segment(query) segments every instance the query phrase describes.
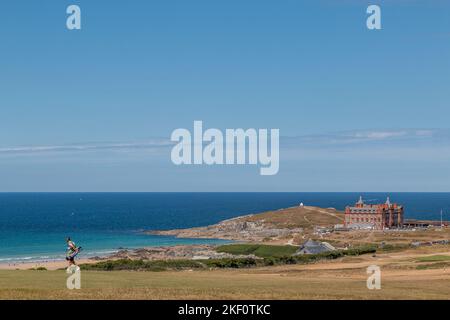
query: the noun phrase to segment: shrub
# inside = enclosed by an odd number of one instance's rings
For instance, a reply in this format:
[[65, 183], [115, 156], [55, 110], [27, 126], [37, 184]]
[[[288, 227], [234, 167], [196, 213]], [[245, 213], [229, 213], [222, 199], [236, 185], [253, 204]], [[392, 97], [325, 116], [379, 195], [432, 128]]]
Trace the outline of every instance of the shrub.
[[204, 268], [205, 266], [201, 263], [197, 261], [193, 260], [158, 260], [150, 261], [140, 260], [122, 259], [117, 260], [112, 260], [104, 261], [93, 264], [84, 264], [80, 266], [83, 270], [100, 270], [104, 271], [123, 270], [134, 270], [161, 271], [169, 269]]
[[34, 270], [41, 271], [45, 271], [48, 269], [45, 267], [41, 266], [39, 267], [38, 267]]
[[[42, 266], [41, 267], [31, 268], [27, 270], [36, 271], [45, 271], [48, 269]], [[16, 270], [18, 270], [17, 268]]]
[[372, 246], [365, 246], [344, 250], [331, 251], [318, 254], [302, 255], [295, 255], [289, 254], [281, 255], [282, 250], [275, 249], [272, 247], [286, 247], [283, 246], [245, 245], [229, 245], [225, 246], [221, 246], [221, 252], [226, 252], [222, 250], [237, 252], [242, 255], [245, 252], [257, 252], [260, 247], [266, 247], [262, 249], [258, 253], [264, 252], [264, 254], [274, 253], [276, 251], [277, 255], [271, 256], [266, 256], [262, 258], [228, 258], [214, 259], [192, 260], [181, 259], [165, 260], [155, 260], [151, 261], [143, 260], [134, 260], [126, 259], [102, 261], [94, 264], [84, 264], [80, 266], [83, 270], [99, 270], [103, 271], [124, 270], [147, 271], [181, 270], [186, 269], [227, 268], [247, 268], [259, 266], [266, 266], [310, 263], [326, 259], [336, 259], [345, 256], [354, 256], [363, 254], [376, 252], [376, 247]]
[[275, 245], [253, 244], [231, 244], [227, 245], [224, 245], [217, 247], [215, 251], [237, 255], [248, 255], [252, 254], [259, 257], [263, 258], [272, 257], [279, 257], [291, 255], [295, 253], [298, 247], [286, 245]]
[[358, 247], [356, 248], [352, 248], [347, 250], [345, 255], [353, 256], [365, 254], [370, 253], [374, 253], [377, 251], [377, 247], [372, 245], [367, 245], [365, 246]]
[[205, 265], [209, 267], [220, 268], [246, 268], [250, 267], [255, 266], [258, 264], [257, 260], [252, 258], [223, 258], [221, 259], [214, 259], [202, 260], [202, 261]]

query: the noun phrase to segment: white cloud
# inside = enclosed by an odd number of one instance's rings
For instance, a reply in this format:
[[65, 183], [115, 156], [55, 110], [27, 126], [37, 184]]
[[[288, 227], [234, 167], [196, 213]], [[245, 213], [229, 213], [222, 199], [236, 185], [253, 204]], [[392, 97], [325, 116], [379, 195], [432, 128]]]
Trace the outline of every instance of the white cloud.
[[[280, 147], [286, 151], [301, 153], [314, 150], [321, 150], [329, 152], [333, 151], [343, 151], [348, 152], [352, 150], [370, 149], [373, 150], [387, 150], [391, 148], [397, 150], [404, 150], [414, 148], [421, 148], [450, 147], [450, 130], [446, 129], [410, 129], [388, 130], [372, 130], [360, 130], [330, 133], [329, 134], [307, 135], [292, 137], [281, 136]], [[157, 151], [165, 152], [170, 149], [173, 144], [168, 138], [152, 138], [144, 141], [126, 142], [77, 143], [73, 144], [13, 146], [0, 147], [0, 156], [5, 155], [32, 155], [52, 153], [56, 153], [60, 154], [67, 153], [79, 153], [100, 151], [105, 152], [119, 152], [132, 154], [141, 151]]]
[[408, 133], [405, 131], [371, 131], [367, 132], [359, 132], [355, 133], [355, 137], [357, 138], [378, 139], [385, 139], [395, 137], [399, 137], [404, 136]]
[[170, 139], [158, 139], [156, 138], [140, 142], [127, 142], [105, 143], [90, 143], [68, 144], [51, 145], [33, 146], [18, 146], [0, 147], [0, 154], [27, 154], [51, 152], [77, 152], [101, 150], [109, 151], [110, 150], [125, 150], [150, 149], [166, 147], [171, 145]]

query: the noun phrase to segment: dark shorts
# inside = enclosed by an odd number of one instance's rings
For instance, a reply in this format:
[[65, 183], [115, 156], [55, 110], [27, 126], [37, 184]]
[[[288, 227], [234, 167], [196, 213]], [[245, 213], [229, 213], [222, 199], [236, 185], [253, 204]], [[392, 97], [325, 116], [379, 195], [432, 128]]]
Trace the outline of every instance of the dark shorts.
[[68, 256], [66, 256], [66, 260], [69, 261], [73, 262], [75, 257], [78, 255], [79, 251], [75, 251], [77, 252], [74, 252]]

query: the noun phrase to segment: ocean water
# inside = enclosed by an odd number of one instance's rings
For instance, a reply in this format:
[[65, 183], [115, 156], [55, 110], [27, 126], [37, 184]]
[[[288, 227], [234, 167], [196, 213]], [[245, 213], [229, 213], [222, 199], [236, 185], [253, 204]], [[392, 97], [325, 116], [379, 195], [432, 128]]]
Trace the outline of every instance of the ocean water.
[[[66, 249], [65, 238], [69, 236], [84, 249], [80, 257], [84, 257], [107, 254], [122, 248], [135, 248], [147, 246], [162, 246], [180, 244], [209, 243], [219, 243], [223, 241], [211, 239], [178, 239], [173, 237], [145, 235], [142, 230], [159, 230], [209, 225], [222, 220], [246, 214], [294, 206], [302, 202], [306, 205], [344, 209], [346, 205], [353, 204], [361, 193], [0, 193], [0, 263], [14, 263], [20, 261], [33, 261], [63, 259]], [[392, 201], [405, 205], [406, 218], [414, 218], [436, 220], [440, 220], [440, 209], [444, 210], [444, 219], [450, 220], [450, 193], [362, 193], [363, 197], [370, 203], [384, 202], [388, 195]]]

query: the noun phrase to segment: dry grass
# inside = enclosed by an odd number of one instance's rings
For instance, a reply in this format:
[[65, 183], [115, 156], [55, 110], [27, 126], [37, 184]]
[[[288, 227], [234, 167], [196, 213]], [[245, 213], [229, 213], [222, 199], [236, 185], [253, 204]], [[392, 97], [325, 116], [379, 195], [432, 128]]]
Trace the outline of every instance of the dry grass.
[[263, 221], [266, 223], [282, 228], [297, 228], [312, 229], [316, 226], [334, 226], [332, 225], [343, 223], [344, 214], [334, 209], [324, 209], [316, 207], [307, 206], [303, 207], [295, 207], [273, 211], [270, 211], [243, 218], [243, 220], [250, 221]]
[[[4, 270], [0, 271], [0, 298], [5, 299], [450, 299], [450, 270], [439, 268], [416, 270], [417, 259], [424, 256], [423, 252], [413, 250], [409, 252], [373, 256], [369, 255], [307, 265], [296, 265], [260, 268], [254, 269], [164, 272], [104, 272], [82, 271], [82, 290], [69, 290], [65, 288], [66, 274], [62, 271], [26, 271]], [[382, 290], [367, 290], [366, 285], [366, 267], [372, 264], [378, 264], [382, 270]], [[448, 252], [430, 252], [430, 255], [444, 255]]]
[[384, 231], [376, 230], [370, 231], [366, 230], [345, 232], [335, 232], [326, 236], [326, 239], [334, 243], [359, 245], [379, 243], [378, 244], [383, 242], [392, 245], [409, 245], [413, 242], [424, 242], [440, 240], [450, 240], [450, 228], [439, 229], [433, 228], [428, 228], [430, 229], [400, 231], [388, 230]]

